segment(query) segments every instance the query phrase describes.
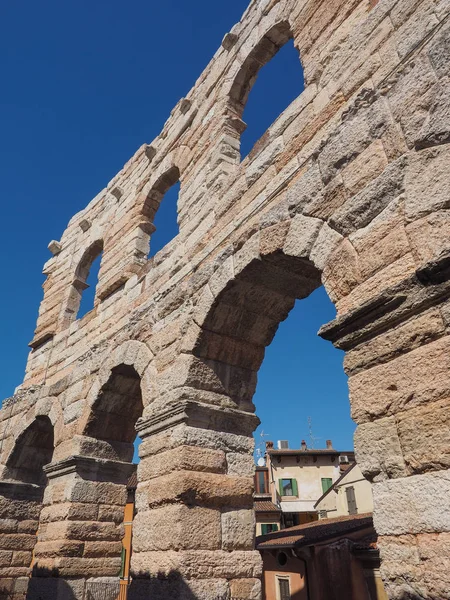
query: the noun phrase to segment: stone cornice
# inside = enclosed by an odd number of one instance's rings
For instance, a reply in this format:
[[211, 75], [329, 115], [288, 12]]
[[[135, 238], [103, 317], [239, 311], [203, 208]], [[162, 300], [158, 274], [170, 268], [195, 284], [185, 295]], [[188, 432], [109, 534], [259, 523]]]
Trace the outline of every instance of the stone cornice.
[[136, 429], [141, 439], [184, 423], [189, 426], [209, 430], [213, 430], [250, 436], [259, 424], [259, 419], [255, 414], [237, 410], [210, 405], [189, 400], [182, 400], [168, 405], [166, 409], [149, 417], [139, 419]]
[[117, 483], [126, 483], [136, 466], [131, 463], [101, 459], [85, 456], [71, 456], [66, 459], [46, 465], [43, 469], [49, 480], [52, 479], [75, 473], [85, 479], [99, 481], [111, 481]]
[[349, 350], [424, 311], [433, 306], [439, 304], [450, 297], [450, 256], [446, 255], [439, 260], [431, 262], [401, 283], [386, 290], [357, 309], [346, 314], [325, 325], [320, 329], [319, 334], [323, 339], [333, 342], [336, 347], [345, 350]]
[[44, 488], [38, 485], [29, 483], [25, 483], [12, 480], [4, 480], [0, 482], [0, 496], [13, 500], [41, 501]]

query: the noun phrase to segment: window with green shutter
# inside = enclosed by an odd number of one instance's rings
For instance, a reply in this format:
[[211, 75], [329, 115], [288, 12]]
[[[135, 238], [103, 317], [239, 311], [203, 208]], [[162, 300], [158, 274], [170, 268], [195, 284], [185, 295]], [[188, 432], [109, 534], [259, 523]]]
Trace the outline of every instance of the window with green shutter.
[[285, 497], [289, 496], [298, 497], [298, 488], [297, 479], [279, 479], [279, 490], [280, 496]]
[[332, 487], [333, 483], [332, 478], [323, 478], [321, 479], [322, 487], [322, 492], [325, 493]]
[[262, 524], [261, 527], [261, 531], [262, 535], [265, 535], [272, 532], [278, 531], [278, 525], [276, 524]]

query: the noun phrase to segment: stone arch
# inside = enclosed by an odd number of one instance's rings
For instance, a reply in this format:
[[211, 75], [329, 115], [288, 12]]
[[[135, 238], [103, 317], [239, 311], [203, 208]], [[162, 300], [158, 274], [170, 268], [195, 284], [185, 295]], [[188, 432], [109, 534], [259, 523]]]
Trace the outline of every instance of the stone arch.
[[275, 55], [293, 36], [289, 22], [286, 20], [283, 20], [271, 25], [259, 39], [245, 58], [233, 80], [231, 87], [228, 93], [229, 97], [229, 107], [230, 111], [234, 112], [234, 116], [241, 118], [249, 94], [253, 85], [256, 80], [259, 70], [272, 59]]
[[40, 486], [45, 486], [46, 482], [46, 478], [43, 467], [51, 462], [54, 448], [54, 431], [52, 422], [48, 416], [37, 415], [31, 423], [24, 427], [22, 432], [17, 436], [16, 441], [12, 450], [6, 461], [6, 466], [3, 476], [6, 479], [11, 479], [23, 483], [28, 483]]
[[[239, 147], [241, 136], [248, 126], [243, 120], [243, 115], [251, 89], [255, 83], [261, 69], [272, 60], [281, 48], [294, 38], [291, 27], [287, 18], [281, 16], [268, 15], [267, 22], [263, 24], [262, 31], [257, 42], [247, 51], [244, 45], [239, 54], [244, 54], [245, 58], [237, 63], [237, 68], [231, 79], [231, 84], [226, 91], [226, 113], [227, 133], [236, 139], [233, 147]], [[299, 55], [299, 70], [303, 72], [303, 66]]]
[[63, 327], [67, 327], [72, 322], [76, 319], [79, 311], [83, 292], [88, 288], [87, 280], [93, 263], [102, 253], [104, 249], [104, 243], [102, 237], [91, 242], [88, 246], [82, 253], [74, 272], [74, 276], [65, 305], [62, 320]]
[[[271, 342], [280, 323], [286, 319], [296, 300], [306, 297], [321, 285], [321, 273], [310, 258], [290, 255], [281, 248], [261, 255], [261, 236], [257, 233], [233, 259], [239, 264], [239, 257], [247, 257], [234, 273], [218, 291], [214, 287], [214, 277], [199, 306], [197, 320], [200, 330], [192, 349], [194, 357], [202, 362], [210, 375], [201, 379], [200, 387], [231, 399], [234, 407], [240, 410], [253, 411], [252, 398], [255, 390], [258, 370], [264, 358], [265, 349]], [[218, 281], [221, 275], [218, 271], [216, 276]]]
[[151, 377], [151, 370], [150, 363], [153, 357], [152, 353], [144, 343], [132, 340], [119, 345], [104, 362], [101, 367], [87, 399], [87, 405], [80, 423], [79, 430], [82, 435], [92, 440], [89, 453], [110, 458], [127, 461], [131, 460], [133, 453], [133, 443], [136, 436], [135, 426], [137, 421], [150, 401]]

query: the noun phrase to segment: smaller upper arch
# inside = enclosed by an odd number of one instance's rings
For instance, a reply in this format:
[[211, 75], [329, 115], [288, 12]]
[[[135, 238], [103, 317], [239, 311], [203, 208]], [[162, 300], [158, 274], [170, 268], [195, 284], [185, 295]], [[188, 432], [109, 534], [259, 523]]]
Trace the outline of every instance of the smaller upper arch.
[[93, 264], [96, 259], [102, 254], [104, 246], [103, 239], [95, 239], [83, 251], [76, 265], [72, 282], [68, 291], [68, 295], [63, 310], [61, 321], [62, 328], [65, 328], [77, 319], [81, 304], [83, 292], [89, 287], [87, 280]]
[[228, 93], [229, 97], [229, 106], [239, 118], [242, 116], [248, 97], [252, 87], [256, 80], [259, 70], [272, 59], [275, 55], [293, 36], [288, 20], [283, 20], [270, 26], [260, 38], [250, 51], [234, 77], [231, 87]]
[[46, 485], [46, 476], [44, 472], [43, 467], [51, 462], [54, 449], [54, 428], [50, 418], [45, 415], [38, 415], [22, 431], [17, 437], [11, 452], [6, 461], [6, 467], [2, 476], [5, 479], [10, 479], [24, 483], [29, 483], [41, 486]]

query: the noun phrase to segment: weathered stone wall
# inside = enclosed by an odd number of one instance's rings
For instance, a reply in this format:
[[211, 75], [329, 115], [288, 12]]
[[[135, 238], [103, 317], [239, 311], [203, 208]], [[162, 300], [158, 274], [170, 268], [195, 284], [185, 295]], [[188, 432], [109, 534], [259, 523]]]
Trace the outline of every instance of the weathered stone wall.
[[[28, 519], [20, 472], [15, 475], [10, 463], [36, 417], [48, 417], [54, 429], [54, 446], [34, 553], [30, 596], [82, 598], [85, 581], [118, 575], [120, 524], [136, 422], [141, 439], [133, 561], [135, 597], [228, 598], [259, 599], [261, 560], [253, 549], [252, 476], [252, 433], [257, 424], [252, 398], [265, 348], [295, 302], [323, 283], [339, 314], [335, 322], [323, 328], [322, 335], [345, 350], [352, 414], [358, 425], [355, 442], [358, 463], [374, 485], [375, 519], [383, 558], [382, 573], [391, 598], [450, 598], [449, 441], [450, 205], [449, 0], [254, 0], [187, 96], [178, 103], [157, 139], [142, 147], [88, 207], [72, 219], [44, 269], [47, 279], [24, 384], [0, 412], [3, 476], [11, 498], [1, 505], [0, 578], [21, 597], [26, 570], [15, 553], [23, 521], [37, 521], [35, 500], [31, 500]], [[306, 89], [271, 126], [242, 163], [239, 150], [243, 108], [258, 69], [292, 36], [306, 77]], [[179, 236], [148, 261], [153, 218], [165, 191], [179, 179], [182, 185], [178, 204]], [[79, 320], [75, 319], [90, 262], [103, 249], [95, 309]]]

